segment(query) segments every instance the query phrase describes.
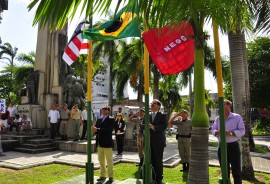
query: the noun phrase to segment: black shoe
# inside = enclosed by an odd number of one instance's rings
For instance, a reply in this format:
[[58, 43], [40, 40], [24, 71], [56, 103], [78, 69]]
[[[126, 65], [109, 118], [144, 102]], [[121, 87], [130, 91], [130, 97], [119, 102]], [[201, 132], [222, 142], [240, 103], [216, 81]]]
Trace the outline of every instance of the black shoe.
[[114, 181], [112, 177], [110, 177], [108, 181], [111, 182], [113, 182]]
[[79, 140], [77, 139], [73, 139], [74, 142]]
[[105, 177], [101, 177], [96, 180], [98, 181], [103, 181], [107, 178]]
[[181, 168], [180, 172], [183, 172], [187, 170], [187, 166], [186, 163], [181, 164], [183, 165], [182, 170]]
[[145, 158], [140, 158], [140, 160], [139, 164], [137, 164], [135, 165], [141, 167], [143, 165], [144, 159]]

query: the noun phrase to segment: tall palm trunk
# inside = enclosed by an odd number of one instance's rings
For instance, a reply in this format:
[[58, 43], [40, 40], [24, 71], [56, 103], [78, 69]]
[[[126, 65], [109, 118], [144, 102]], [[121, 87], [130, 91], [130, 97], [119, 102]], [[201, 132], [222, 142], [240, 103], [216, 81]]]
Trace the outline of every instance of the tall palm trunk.
[[249, 141], [249, 145], [250, 151], [254, 151], [255, 149], [255, 144], [252, 133], [251, 128], [251, 116], [250, 108], [251, 110], [250, 93], [249, 75], [248, 69], [247, 54], [246, 44], [245, 35], [243, 31], [242, 37], [243, 53], [244, 64], [245, 74], [246, 93], [247, 94], [246, 105], [247, 108], [245, 109], [247, 110], [245, 120], [246, 118], [246, 131], [248, 131]]
[[254, 179], [254, 172], [252, 164], [250, 154], [249, 143], [250, 121], [250, 117], [246, 114], [249, 114], [250, 108], [249, 92], [247, 92], [248, 83], [246, 75], [248, 75], [247, 67], [245, 63], [247, 61], [243, 58], [246, 58], [243, 49], [243, 33], [241, 30], [237, 30], [236, 33], [229, 32], [228, 36], [229, 42], [230, 55], [231, 69], [231, 75], [233, 94], [233, 105], [234, 111], [242, 116], [244, 121], [245, 125], [246, 132], [242, 139], [242, 175], [243, 179], [250, 180]]
[[160, 78], [157, 67], [155, 65], [153, 68], [153, 85], [154, 83], [153, 92], [153, 97], [154, 99], [158, 99], [159, 97], [159, 78]]
[[[192, 117], [192, 128], [191, 149], [190, 170], [189, 174], [188, 183], [193, 184], [203, 183], [208, 184], [209, 182], [209, 173], [208, 169], [209, 161], [208, 145], [209, 129], [208, 131], [209, 123], [209, 119], [206, 110], [205, 106], [204, 85], [204, 51], [203, 46], [196, 46], [195, 52], [194, 75], [194, 95], [195, 99], [194, 110]], [[204, 42], [199, 42], [202, 43]]]
[[112, 116], [113, 110], [113, 90], [112, 75], [112, 66], [113, 68], [112, 64], [112, 60], [110, 60], [109, 63], [109, 81], [108, 96], [108, 105], [111, 109], [111, 112], [110, 112]]
[[137, 100], [140, 107], [143, 107], [143, 101], [144, 89], [144, 85], [141, 85], [144, 83], [139, 82], [138, 87], [137, 96]]
[[189, 95], [190, 101], [189, 99], [190, 109], [190, 116], [192, 116], [194, 107], [194, 97], [192, 89], [193, 84], [192, 86], [192, 70], [189, 75]]

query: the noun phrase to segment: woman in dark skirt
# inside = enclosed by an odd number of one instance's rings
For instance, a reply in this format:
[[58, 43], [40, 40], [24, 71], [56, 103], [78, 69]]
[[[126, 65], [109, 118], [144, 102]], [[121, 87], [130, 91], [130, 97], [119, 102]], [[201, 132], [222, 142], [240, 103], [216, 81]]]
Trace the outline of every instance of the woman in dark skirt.
[[115, 130], [115, 134], [117, 146], [117, 151], [118, 151], [117, 155], [122, 155], [124, 145], [124, 141], [126, 125], [123, 119], [123, 115], [120, 113], [118, 113], [116, 117], [114, 128]]

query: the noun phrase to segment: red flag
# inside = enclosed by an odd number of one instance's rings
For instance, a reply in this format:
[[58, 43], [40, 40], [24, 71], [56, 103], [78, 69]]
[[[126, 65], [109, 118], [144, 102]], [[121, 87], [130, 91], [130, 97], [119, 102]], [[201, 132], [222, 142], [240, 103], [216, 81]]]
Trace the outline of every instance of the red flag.
[[83, 21], [79, 23], [72, 36], [68, 44], [62, 57], [63, 60], [69, 65], [70, 65], [78, 58], [80, 54], [88, 54], [88, 47], [89, 49], [88, 41], [87, 39], [83, 39], [82, 36], [82, 31], [90, 25], [84, 21]]
[[191, 24], [182, 20], [177, 28], [172, 28], [168, 26], [161, 29], [153, 29], [146, 32], [142, 34], [145, 43], [149, 51], [149, 53], [154, 63], [163, 75], [170, 74], [175, 74], [185, 70], [189, 68], [193, 64], [194, 60], [194, 40], [190, 37], [194, 35], [194, 33]]

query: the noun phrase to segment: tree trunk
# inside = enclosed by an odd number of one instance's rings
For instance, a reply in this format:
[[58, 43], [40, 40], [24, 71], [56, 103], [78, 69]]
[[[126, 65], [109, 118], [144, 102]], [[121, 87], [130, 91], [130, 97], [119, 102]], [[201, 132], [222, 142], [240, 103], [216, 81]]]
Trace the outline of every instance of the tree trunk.
[[111, 109], [110, 115], [112, 115], [113, 109], [113, 91], [112, 76], [112, 60], [110, 60], [109, 63], [109, 81], [108, 96], [108, 105]]
[[248, 130], [249, 145], [250, 151], [255, 151], [255, 144], [252, 133], [251, 128], [251, 115], [250, 108], [251, 110], [250, 101], [250, 92], [249, 75], [248, 69], [247, 54], [246, 44], [245, 35], [243, 31], [242, 36], [243, 54], [244, 67], [245, 71], [245, 76], [246, 94], [247, 94], [246, 99], [246, 118], [245, 116], [246, 124], [246, 130]]
[[159, 97], [159, 79], [160, 77], [156, 66], [154, 66], [153, 69], [153, 85], [154, 83], [153, 92], [153, 97], [154, 99], [158, 99]]
[[[190, 164], [190, 170], [188, 179], [188, 183], [191, 184], [205, 183], [208, 184], [209, 182], [209, 158], [208, 147], [209, 129], [208, 131], [209, 125], [209, 118], [207, 112], [206, 114], [205, 101], [204, 76], [204, 53], [203, 44], [196, 47], [195, 51], [194, 74], [194, 98], [195, 96], [194, 103], [194, 111], [192, 117], [191, 155]], [[201, 39], [198, 43], [204, 43]]]
[[137, 100], [140, 105], [138, 106], [143, 107], [143, 100], [144, 90], [144, 86], [140, 84], [138, 85]]
[[246, 119], [248, 114], [250, 110], [250, 104], [248, 99], [249, 95], [246, 90], [247, 90], [246, 80], [247, 70], [245, 64], [245, 54], [243, 51], [243, 33], [241, 30], [237, 30], [236, 33], [229, 32], [228, 36], [229, 40], [230, 57], [231, 67], [231, 75], [233, 94], [233, 108], [235, 112], [241, 115], [245, 123], [246, 132], [242, 139], [242, 175], [243, 179], [248, 180], [253, 180], [255, 177], [250, 155], [249, 143], [250, 121]]
[[194, 97], [192, 89], [193, 84], [192, 86], [192, 72], [190, 72], [189, 77], [189, 95], [190, 101], [189, 99], [190, 109], [190, 117], [192, 117], [194, 106]]
[[188, 178], [188, 183], [191, 184], [199, 184], [197, 183], [204, 184], [208, 184], [209, 182], [209, 169], [208, 171], [209, 165], [209, 156], [208, 143], [209, 131], [208, 127], [192, 127], [191, 150], [192, 148], [191, 155], [190, 166], [190, 170]]

